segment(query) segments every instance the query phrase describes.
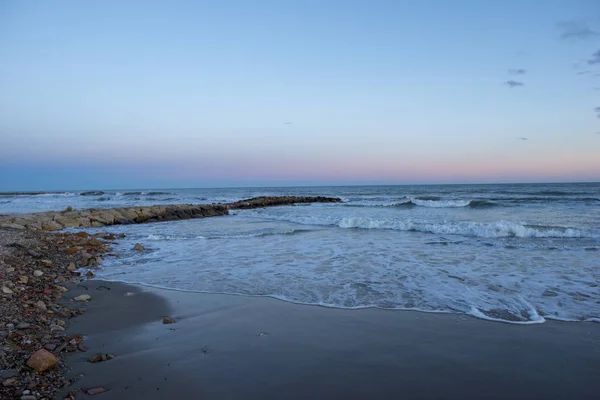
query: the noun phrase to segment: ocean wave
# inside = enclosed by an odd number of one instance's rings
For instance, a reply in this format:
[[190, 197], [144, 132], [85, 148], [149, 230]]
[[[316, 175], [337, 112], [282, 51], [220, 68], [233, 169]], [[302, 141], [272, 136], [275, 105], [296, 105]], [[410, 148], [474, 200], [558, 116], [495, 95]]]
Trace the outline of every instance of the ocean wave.
[[262, 213], [255, 215], [261, 218], [276, 220], [281, 220], [308, 225], [336, 226], [345, 229], [378, 229], [421, 232], [443, 235], [457, 235], [473, 237], [500, 238], [504, 237], [531, 238], [576, 238], [593, 237], [590, 233], [576, 228], [559, 226], [535, 225], [502, 220], [488, 223], [465, 221], [447, 221], [433, 222], [409, 219], [377, 218], [354, 216], [343, 217], [317, 216], [306, 216], [286, 214], [282, 215]]
[[239, 239], [256, 237], [284, 235], [292, 235], [314, 231], [310, 229], [289, 229], [291, 230], [279, 231], [267, 231], [231, 234], [205, 234], [204, 236], [200, 235], [178, 235], [156, 234], [152, 234], [148, 235], [147, 240], [156, 241], [190, 240], [203, 239], [209, 240], [220, 239]]
[[88, 191], [86, 192], [82, 192], [78, 194], [81, 196], [99, 196], [105, 194], [105, 192], [101, 191]]
[[151, 196], [166, 195], [171, 194], [170, 192], [154, 191], [147, 191], [149, 192], [141, 191], [133, 191], [131, 192], [118, 192], [117, 195], [126, 196], [141, 196], [139, 195], [147, 196]]
[[444, 200], [438, 197], [430, 196], [425, 197], [405, 198], [395, 201], [380, 203], [361, 202], [355, 203], [345, 203], [344, 205], [351, 207], [398, 207], [409, 208], [418, 206], [420, 207], [443, 208], [460, 208], [464, 207], [477, 208], [483, 208], [496, 206], [497, 204], [491, 201], [481, 199], [473, 200], [452, 199]]

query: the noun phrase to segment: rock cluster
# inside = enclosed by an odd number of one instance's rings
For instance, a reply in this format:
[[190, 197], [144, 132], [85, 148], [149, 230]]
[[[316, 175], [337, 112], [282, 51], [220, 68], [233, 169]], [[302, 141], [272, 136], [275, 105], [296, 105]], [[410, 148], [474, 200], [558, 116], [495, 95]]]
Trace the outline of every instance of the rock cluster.
[[315, 197], [295, 196], [275, 196], [273, 197], [257, 197], [249, 199], [237, 201], [237, 202], [226, 204], [225, 206], [230, 209], [250, 209], [277, 206], [298, 204], [307, 203], [339, 203], [343, 202], [340, 198], [336, 198], [319, 196]]
[[44, 231], [0, 229], [0, 321], [0, 398], [50, 399], [59, 390], [71, 383], [64, 377], [64, 352], [85, 351], [81, 342], [83, 338], [79, 335], [65, 335], [64, 331], [69, 319], [84, 312], [80, 307], [83, 303], [69, 302], [68, 287], [81, 279], [78, 268], [95, 266], [100, 259], [99, 255], [108, 251], [112, 236], [100, 234], [92, 236], [84, 233], [49, 233]]
[[15, 215], [0, 215], [0, 228], [25, 229], [53, 231], [69, 228], [78, 228], [99, 227], [111, 225], [142, 223], [217, 216], [227, 214], [227, 207], [220, 205], [172, 205], [168, 206], [151, 206], [105, 209], [76, 210], [63, 212], [49, 212]]
[[319, 196], [315, 197], [279, 196], [275, 197], [258, 197], [227, 204], [197, 205], [164, 205], [103, 209], [76, 210], [68, 209], [62, 212], [49, 212], [14, 215], [0, 215], [0, 228], [24, 229], [54, 231], [69, 228], [78, 228], [99, 227], [111, 225], [156, 222], [227, 215], [229, 209], [247, 209], [306, 203], [339, 203], [342, 199]]

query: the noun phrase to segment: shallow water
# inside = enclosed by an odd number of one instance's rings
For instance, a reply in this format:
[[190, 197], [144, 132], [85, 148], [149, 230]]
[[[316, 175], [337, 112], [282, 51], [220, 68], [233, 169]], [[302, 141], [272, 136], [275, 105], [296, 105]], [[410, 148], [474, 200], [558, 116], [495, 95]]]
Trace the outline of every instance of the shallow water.
[[[345, 203], [304, 205], [237, 211], [226, 217], [105, 228], [104, 231], [125, 232], [128, 236], [115, 247], [121, 258], [107, 258], [98, 277], [182, 290], [265, 296], [270, 296], [294, 302], [346, 308], [372, 307], [472, 314], [477, 317], [516, 323], [539, 323], [549, 318], [571, 321], [598, 321], [600, 317], [600, 184], [556, 184], [552, 185], [475, 185], [236, 189], [213, 189], [107, 192], [84, 196], [76, 193], [30, 196], [0, 196], [0, 212], [21, 212], [50, 209], [121, 206], [138, 204], [205, 203], [233, 201], [259, 195], [324, 195], [341, 197]], [[141, 253], [130, 250], [135, 242], [142, 242], [147, 249]]]

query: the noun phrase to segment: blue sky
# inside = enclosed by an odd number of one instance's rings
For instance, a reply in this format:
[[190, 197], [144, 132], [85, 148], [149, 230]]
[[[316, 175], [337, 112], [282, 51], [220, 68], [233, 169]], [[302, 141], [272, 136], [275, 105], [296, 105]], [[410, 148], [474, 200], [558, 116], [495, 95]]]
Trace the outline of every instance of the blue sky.
[[600, 47], [600, 2], [592, 1], [289, 1], [135, 2], [125, 1], [0, 1], [0, 169], [0, 190], [223, 186], [286, 184], [412, 183], [600, 180], [600, 114], [593, 109], [600, 106]]

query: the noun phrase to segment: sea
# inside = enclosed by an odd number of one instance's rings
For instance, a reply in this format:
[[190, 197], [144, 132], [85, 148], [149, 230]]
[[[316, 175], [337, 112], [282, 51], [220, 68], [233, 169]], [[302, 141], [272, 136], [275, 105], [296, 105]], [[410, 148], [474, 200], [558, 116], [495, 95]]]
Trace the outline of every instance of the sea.
[[[77, 209], [189, 203], [225, 203], [258, 196], [334, 196], [344, 200], [338, 204], [312, 204], [234, 211], [222, 217], [101, 228], [103, 232], [125, 233], [127, 237], [114, 244], [115, 257], [106, 257], [96, 275], [102, 279], [186, 291], [272, 297], [289, 302], [348, 309], [373, 308], [464, 314], [483, 319], [518, 324], [531, 324], [554, 320], [583, 323], [600, 321], [600, 183], [433, 185], [200, 189], [161, 189], [0, 195], [0, 213], [21, 213], [63, 209], [69, 206]], [[142, 243], [146, 248], [141, 252], [132, 250], [134, 243]]]

